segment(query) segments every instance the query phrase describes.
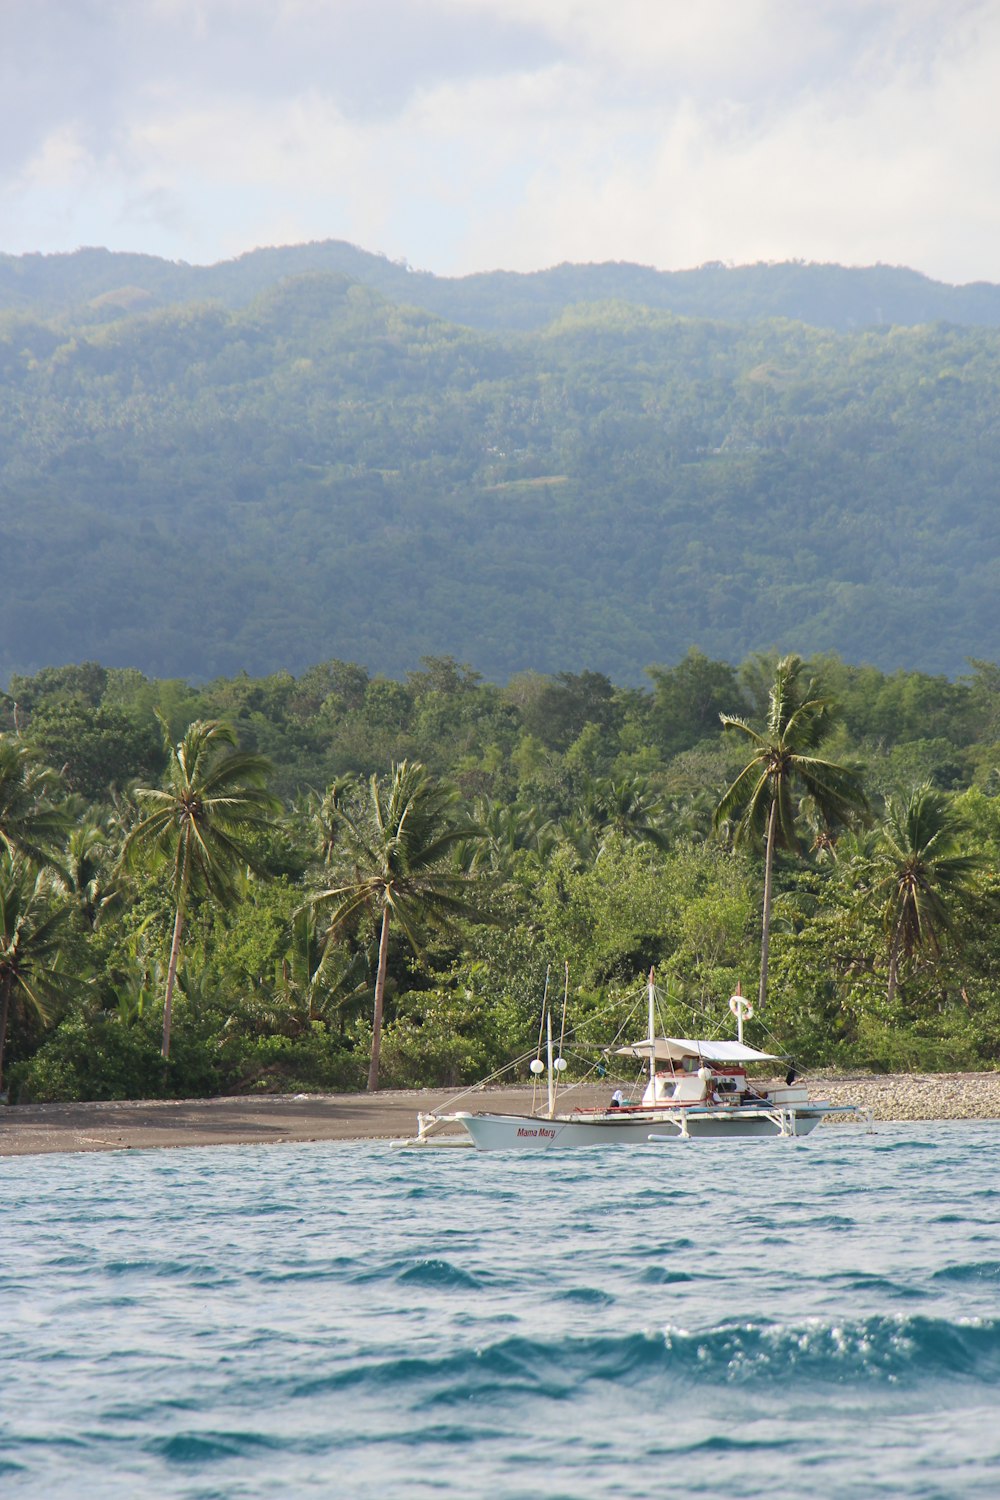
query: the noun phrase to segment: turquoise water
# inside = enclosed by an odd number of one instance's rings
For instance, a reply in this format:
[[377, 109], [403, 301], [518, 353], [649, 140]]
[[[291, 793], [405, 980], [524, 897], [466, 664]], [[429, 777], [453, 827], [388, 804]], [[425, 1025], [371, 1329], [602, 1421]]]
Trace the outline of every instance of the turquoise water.
[[8, 1159], [0, 1163], [3, 1186], [3, 1376], [0, 1477], [5, 1496], [97, 1497], [430, 1496], [513, 1500], [703, 1494], [941, 1497], [1000, 1495], [1000, 1124], [825, 1129], [804, 1142], [701, 1143], [568, 1152], [523, 1159], [461, 1151], [395, 1154], [381, 1145], [315, 1145]]

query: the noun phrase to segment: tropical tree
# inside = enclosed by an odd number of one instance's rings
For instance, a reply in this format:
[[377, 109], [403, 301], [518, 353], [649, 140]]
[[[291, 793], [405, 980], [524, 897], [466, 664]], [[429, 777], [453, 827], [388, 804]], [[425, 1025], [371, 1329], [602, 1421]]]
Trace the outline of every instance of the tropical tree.
[[311, 850], [326, 866], [331, 863], [341, 828], [339, 814], [357, 787], [357, 778], [352, 772], [335, 777], [322, 794], [312, 789], [297, 799], [293, 807], [293, 814], [304, 829]]
[[749, 743], [750, 758], [717, 805], [714, 818], [716, 828], [733, 821], [733, 842], [765, 847], [765, 864], [759, 995], [760, 1007], [766, 1000], [775, 849], [781, 847], [798, 852], [799, 842], [796, 828], [797, 794], [807, 794], [828, 826], [846, 822], [866, 809], [866, 801], [858, 772], [815, 755], [831, 726], [833, 704], [818, 694], [815, 682], [804, 678], [804, 663], [792, 654], [778, 661], [769, 695], [769, 709], [764, 733], [757, 732], [744, 718], [720, 714], [723, 726], [743, 737]]
[[895, 998], [901, 962], [911, 960], [918, 951], [939, 955], [962, 897], [969, 893], [976, 873], [984, 863], [979, 855], [964, 852], [960, 841], [964, 825], [952, 808], [945, 794], [925, 784], [906, 797], [888, 799], [884, 823], [878, 827], [862, 890], [879, 904], [889, 945], [887, 998], [890, 1006]]
[[366, 1002], [371, 990], [363, 952], [351, 952], [344, 947], [336, 947], [328, 942], [325, 928], [321, 926], [315, 905], [298, 909], [292, 920], [289, 946], [277, 967], [276, 992], [282, 1003], [284, 1018], [297, 1030], [306, 1030], [318, 1022], [328, 1024], [335, 1012], [340, 1018], [342, 1034], [347, 1010], [361, 1002]]
[[616, 781], [612, 778], [596, 778], [585, 787], [584, 811], [599, 831], [602, 849], [609, 835], [618, 834], [627, 841], [645, 842], [662, 851], [668, 846], [667, 811], [663, 800], [645, 776], [634, 774]]
[[505, 875], [510, 873], [519, 854], [532, 854], [543, 860], [551, 853], [556, 841], [554, 826], [537, 807], [502, 804], [485, 795], [475, 801], [476, 828], [474, 838], [463, 854], [462, 864], [473, 871], [486, 867]]
[[65, 836], [67, 818], [56, 801], [63, 786], [56, 772], [41, 764], [37, 751], [18, 739], [0, 734], [0, 850], [24, 855], [38, 864], [52, 861], [52, 848]]
[[371, 776], [367, 799], [358, 812], [340, 811], [345, 831], [342, 853], [348, 872], [337, 883], [313, 896], [313, 904], [329, 910], [329, 933], [333, 941], [353, 916], [365, 911], [381, 924], [373, 1012], [372, 1046], [367, 1089], [377, 1090], [382, 1025], [391, 925], [396, 922], [414, 952], [421, 953], [427, 927], [445, 927], [470, 909], [465, 894], [470, 878], [448, 861], [454, 848], [481, 835], [476, 824], [453, 818], [456, 791], [432, 777], [423, 764], [405, 761], [393, 766], [387, 782]]
[[7, 1032], [12, 1012], [19, 1007], [32, 1011], [44, 1022], [50, 1020], [55, 1009], [79, 988], [79, 981], [62, 969], [62, 950], [71, 909], [60, 890], [57, 874], [47, 867], [39, 869], [19, 855], [0, 851], [0, 1089], [2, 1085]]
[[70, 830], [59, 866], [66, 887], [71, 894], [86, 925], [95, 932], [103, 917], [116, 908], [121, 900], [121, 885], [110, 870], [116, 857], [112, 854], [113, 835], [106, 823], [95, 817], [84, 815]]
[[192, 896], [207, 895], [225, 905], [233, 900], [244, 872], [258, 863], [245, 838], [269, 827], [281, 804], [265, 787], [271, 764], [258, 754], [238, 751], [234, 728], [222, 721], [198, 721], [191, 724], [178, 745], [164, 744], [169, 758], [164, 788], [134, 788], [133, 796], [145, 814], [129, 833], [122, 851], [122, 867], [133, 870], [144, 863], [166, 869], [175, 915], [165, 987], [162, 1056], [169, 1059], [172, 1002], [188, 904]]
[[598, 829], [583, 809], [578, 809], [559, 821], [558, 827], [558, 839], [561, 847], [569, 853], [574, 867], [579, 870], [587, 869], [595, 864], [601, 851], [601, 843]]

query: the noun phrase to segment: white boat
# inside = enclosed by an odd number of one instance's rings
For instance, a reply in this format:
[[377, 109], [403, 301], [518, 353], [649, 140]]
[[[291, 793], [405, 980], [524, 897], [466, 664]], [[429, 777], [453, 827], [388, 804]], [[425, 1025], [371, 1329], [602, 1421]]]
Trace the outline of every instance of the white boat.
[[[753, 1013], [749, 1002], [739, 993], [729, 1003], [737, 1019], [739, 1038], [736, 1042], [655, 1036], [655, 992], [652, 973], [649, 982], [649, 1026], [646, 1038], [615, 1050], [615, 1055], [644, 1062], [649, 1072], [640, 1098], [627, 1100], [618, 1089], [607, 1107], [557, 1109], [558, 1079], [566, 1063], [552, 1056], [551, 1022], [549, 1026], [547, 1103], [544, 1112], [499, 1112], [462, 1110], [418, 1115], [418, 1136], [407, 1144], [429, 1144], [436, 1131], [451, 1123], [462, 1124], [476, 1149], [538, 1152], [562, 1148], [626, 1144], [630, 1145], [698, 1139], [788, 1138], [808, 1135], [828, 1115], [857, 1113], [855, 1107], [810, 1100], [807, 1087], [790, 1067], [783, 1083], [757, 1084], [748, 1073], [748, 1065], [782, 1061], [778, 1056], [746, 1046], [742, 1041], [743, 1019]], [[544, 1072], [545, 1065], [538, 1058], [530, 1064], [534, 1073]]]

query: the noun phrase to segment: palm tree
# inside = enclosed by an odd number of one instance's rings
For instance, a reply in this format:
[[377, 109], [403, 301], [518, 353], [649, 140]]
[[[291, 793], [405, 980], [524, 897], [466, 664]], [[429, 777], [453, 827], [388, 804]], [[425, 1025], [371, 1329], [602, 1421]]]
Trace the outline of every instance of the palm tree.
[[73, 897], [86, 924], [92, 931], [96, 931], [103, 917], [116, 908], [121, 900], [121, 887], [109, 870], [112, 839], [107, 823], [86, 814], [70, 831], [60, 863], [60, 870], [66, 887]]
[[751, 757], [716, 807], [714, 821], [716, 829], [736, 816], [734, 843], [764, 844], [765, 864], [759, 1003], [762, 1008], [766, 999], [775, 848], [799, 849], [795, 824], [797, 791], [808, 795], [828, 826], [846, 822], [867, 807], [865, 796], [857, 772], [814, 755], [830, 727], [832, 708], [830, 701], [817, 695], [816, 684], [803, 680], [804, 662], [792, 654], [778, 661], [769, 697], [769, 711], [763, 735], [739, 717], [720, 715], [723, 726], [743, 736], [751, 744]]
[[143, 861], [167, 865], [175, 918], [165, 987], [162, 1056], [169, 1059], [172, 1001], [189, 897], [206, 893], [225, 905], [234, 898], [242, 872], [257, 863], [245, 840], [246, 835], [268, 828], [280, 804], [264, 785], [271, 766], [263, 756], [238, 751], [235, 731], [223, 721], [198, 721], [191, 724], [178, 745], [165, 744], [169, 759], [164, 788], [136, 788], [132, 795], [147, 813], [127, 836], [122, 853], [122, 866], [134, 869]]
[[880, 904], [889, 944], [887, 1000], [891, 1006], [895, 996], [901, 960], [910, 960], [920, 949], [938, 955], [944, 938], [952, 926], [956, 901], [970, 890], [972, 878], [982, 863], [980, 856], [961, 852], [960, 839], [963, 825], [952, 810], [944, 794], [925, 784], [903, 799], [889, 798], [884, 823], [877, 831], [865, 887]]
[[617, 781], [612, 778], [597, 778], [585, 787], [584, 808], [601, 835], [600, 846], [602, 850], [609, 834], [616, 833], [626, 840], [648, 843], [663, 851], [669, 842], [666, 826], [666, 809], [662, 798], [645, 776], [634, 774]]
[[2, 1084], [7, 1031], [12, 1010], [19, 1005], [32, 1010], [42, 1021], [49, 1021], [54, 1008], [78, 988], [80, 983], [61, 969], [60, 950], [71, 908], [59, 890], [58, 877], [50, 868], [38, 869], [20, 856], [6, 851], [0, 853], [0, 1088]]
[[341, 854], [352, 867], [351, 873], [313, 898], [313, 904], [328, 906], [331, 938], [357, 913], [367, 912], [381, 922], [374, 1000], [372, 1046], [367, 1090], [377, 1090], [383, 1013], [391, 923], [396, 921], [414, 952], [421, 953], [425, 926], [447, 926], [454, 918], [470, 911], [462, 895], [470, 877], [445, 862], [454, 847], [481, 835], [477, 825], [451, 818], [457, 792], [433, 778], [423, 765], [406, 761], [393, 766], [387, 783], [372, 775], [367, 803], [358, 814], [341, 809], [345, 833]]
[[62, 786], [58, 774], [42, 764], [33, 748], [6, 735], [0, 735], [0, 850], [25, 855], [37, 864], [51, 862], [51, 847], [60, 841], [66, 830], [66, 817], [54, 801]]
[[331, 864], [340, 830], [339, 813], [356, 789], [357, 777], [349, 772], [336, 777], [321, 794], [311, 789], [296, 801], [293, 810], [298, 819], [303, 825], [313, 853], [326, 865]]
[[462, 851], [464, 866], [473, 871], [488, 867], [502, 874], [510, 874], [518, 854], [534, 854], [544, 861], [551, 853], [556, 841], [554, 825], [535, 807], [523, 807], [495, 802], [488, 796], [482, 796], [475, 801], [476, 835], [468, 849]]
[[578, 809], [558, 822], [558, 837], [561, 844], [570, 854], [575, 868], [579, 870], [587, 869], [595, 863], [599, 856], [602, 847], [598, 829], [585, 810]]
[[334, 1012], [340, 1015], [342, 1034], [344, 1016], [348, 1008], [365, 1000], [371, 992], [364, 953], [334, 948], [326, 939], [326, 933], [319, 925], [316, 906], [311, 905], [297, 910], [292, 920], [290, 945], [278, 966], [276, 990], [283, 1003], [283, 1019], [297, 1030], [306, 1030], [317, 1022], [328, 1023]]
[[662, 851], [668, 846], [667, 811], [664, 800], [645, 777], [634, 774], [617, 781], [609, 777], [588, 778], [583, 782], [580, 800], [576, 808], [557, 825], [558, 838], [570, 852], [577, 867], [581, 869], [591, 866], [604, 855], [615, 838], [628, 842], [647, 843]]

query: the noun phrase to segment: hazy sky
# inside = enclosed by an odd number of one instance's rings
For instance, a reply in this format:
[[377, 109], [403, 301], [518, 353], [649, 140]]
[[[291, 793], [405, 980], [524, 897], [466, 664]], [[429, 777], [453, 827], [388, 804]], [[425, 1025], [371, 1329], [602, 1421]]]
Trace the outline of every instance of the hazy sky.
[[0, 0], [0, 252], [70, 250], [86, 243], [209, 263], [260, 245], [338, 237], [443, 274], [500, 267], [528, 270], [564, 261], [631, 260], [664, 268], [790, 258], [906, 264], [948, 281], [1000, 280], [1000, 0]]

